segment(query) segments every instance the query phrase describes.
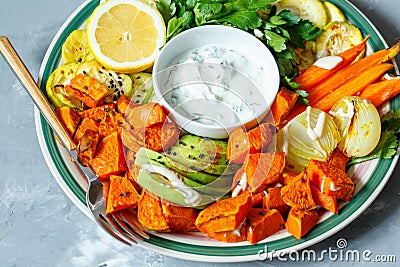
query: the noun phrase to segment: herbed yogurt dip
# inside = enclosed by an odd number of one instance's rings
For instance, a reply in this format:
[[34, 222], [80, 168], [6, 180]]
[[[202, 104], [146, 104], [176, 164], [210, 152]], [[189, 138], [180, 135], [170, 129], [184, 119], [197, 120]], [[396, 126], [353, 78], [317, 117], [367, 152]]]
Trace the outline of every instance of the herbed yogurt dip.
[[197, 121], [209, 125], [219, 125], [228, 126], [254, 117], [265, 109], [265, 99], [259, 90], [262, 85], [263, 76], [267, 74], [262, 67], [258, 65], [250, 58], [233, 49], [227, 47], [216, 45], [205, 45], [184, 52], [174, 59], [164, 74], [165, 87], [168, 88], [164, 96], [166, 100], [175, 110], [193, 121]]

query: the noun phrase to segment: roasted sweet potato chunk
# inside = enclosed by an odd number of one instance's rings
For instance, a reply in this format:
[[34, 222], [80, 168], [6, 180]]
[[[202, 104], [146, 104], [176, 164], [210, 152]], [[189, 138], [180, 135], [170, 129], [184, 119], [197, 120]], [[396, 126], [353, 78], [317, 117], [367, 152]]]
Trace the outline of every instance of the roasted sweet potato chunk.
[[132, 128], [143, 128], [150, 127], [154, 125], [162, 124], [166, 121], [167, 115], [162, 106], [157, 103], [151, 102], [140, 106], [130, 108], [126, 111], [125, 118], [126, 122], [130, 124]]
[[295, 208], [291, 208], [286, 222], [285, 225], [288, 232], [298, 239], [300, 239], [305, 235], [317, 224], [319, 220], [319, 216], [317, 210], [312, 210], [308, 211], [304, 210], [300, 210]]
[[184, 207], [172, 204], [163, 201], [161, 202], [163, 214], [171, 231], [176, 232], [193, 232], [198, 231], [197, 226], [196, 228], [195, 223], [198, 213], [194, 208]]
[[266, 148], [268, 144], [272, 141], [272, 135], [270, 127], [270, 124], [266, 123], [263, 123], [258, 126], [249, 131], [248, 131], [247, 135], [250, 146], [250, 153], [255, 153], [260, 152]]
[[179, 137], [179, 129], [175, 123], [171, 121], [171, 123], [160, 124], [145, 128], [140, 128], [129, 130], [124, 130], [122, 134], [122, 138], [124, 145], [136, 153], [141, 147], [145, 147], [158, 152], [166, 151], [167, 149], [178, 141]]
[[275, 125], [280, 125], [286, 118], [295, 105], [299, 95], [283, 87], [282, 87], [276, 96], [275, 100], [271, 108], [271, 111], [273, 115], [275, 123]]
[[99, 181], [104, 181], [108, 179], [112, 175], [116, 175], [124, 172], [127, 168], [125, 162], [122, 144], [121, 140], [118, 133], [114, 132], [114, 133], [102, 139], [98, 146], [96, 153], [94, 157], [89, 164], [98, 177]]
[[333, 196], [341, 200], [348, 201], [351, 199], [355, 189], [355, 185], [351, 178], [347, 174], [344, 170], [338, 168], [326, 162], [322, 162], [317, 160], [310, 160], [307, 171], [312, 183], [324, 193], [329, 196]]
[[92, 108], [98, 106], [105, 98], [109, 92], [108, 88], [96, 79], [85, 75], [80, 74], [71, 80], [70, 85], [66, 85], [65, 88], [66, 91], [76, 98], [80, 100], [87, 106]]
[[263, 199], [263, 208], [268, 209], [275, 209], [279, 211], [282, 215], [286, 215], [290, 208], [283, 200], [281, 195], [281, 191], [282, 187], [274, 187], [272, 188], [268, 188], [265, 192]]
[[250, 216], [248, 220], [247, 231], [247, 239], [249, 243], [253, 244], [258, 242], [273, 234], [274, 234], [283, 229], [284, 229], [284, 221], [281, 215], [277, 210], [273, 209], [269, 209], [253, 208]]
[[243, 163], [247, 154], [249, 153], [250, 145], [245, 128], [241, 127], [233, 131], [230, 135], [228, 140], [228, 144], [226, 153], [230, 163], [240, 164], [244, 164]]
[[87, 129], [79, 140], [77, 146], [77, 152], [78, 160], [81, 164], [85, 166], [89, 166], [90, 161], [93, 159], [96, 152], [97, 146], [99, 142], [100, 138], [98, 132], [88, 129]]
[[147, 191], [143, 190], [138, 202], [138, 220], [145, 228], [149, 230], [153, 230], [161, 232], [170, 232], [170, 229], [166, 220], [163, 214], [161, 203], [157, 196], [150, 195]]
[[232, 243], [237, 242], [241, 242], [246, 240], [246, 230], [247, 228], [245, 220], [238, 228], [232, 231], [214, 232], [210, 232], [206, 233], [207, 235], [208, 236], [219, 241], [223, 242]]
[[103, 138], [115, 132], [116, 132], [120, 135], [122, 131], [124, 120], [123, 116], [119, 113], [112, 110], [110, 111], [104, 112], [104, 116], [100, 123], [99, 128], [99, 133], [101, 138]]
[[284, 185], [287, 185], [293, 182], [298, 180], [300, 177], [297, 176], [300, 174], [298, 174], [287, 172], [283, 171], [285, 172], [282, 172], [280, 177], [278, 181], [280, 183]]
[[132, 109], [137, 107], [140, 105], [130, 101], [132, 100], [127, 96], [124, 94], [117, 99], [116, 103], [118, 112], [122, 114], [122, 115], [126, 115], [125, 114], [128, 109]]
[[304, 171], [303, 176], [296, 181], [288, 185], [282, 187], [281, 192], [282, 198], [285, 203], [290, 206], [298, 209], [307, 210], [311, 210], [316, 208], [316, 205], [313, 199], [311, 189], [311, 183], [308, 177]]
[[331, 196], [329, 196], [323, 193], [317, 188], [313, 185], [311, 183], [311, 188], [313, 199], [317, 205], [318, 205], [323, 208], [324, 208], [329, 211], [330, 211], [335, 214], [338, 214], [338, 210], [337, 201], [335, 197]]
[[251, 199], [250, 194], [247, 192], [236, 197], [226, 199], [218, 201], [212, 204], [200, 212], [196, 220], [196, 225], [199, 230], [204, 233], [219, 232], [232, 231], [238, 228], [246, 218], [250, 215], [251, 207]]
[[341, 151], [337, 148], [336, 148], [331, 155], [328, 161], [329, 164], [342, 170], [345, 171], [347, 162], [349, 161], [349, 157], [347, 156]]
[[251, 195], [252, 203], [252, 207], [256, 207], [262, 203], [263, 201], [264, 196], [264, 192], [258, 192], [260, 193], [256, 193]]
[[98, 123], [100, 123], [104, 117], [105, 112], [114, 111], [115, 111], [115, 104], [113, 103], [106, 103], [108, 104], [101, 105], [97, 107], [84, 110], [79, 112], [79, 115], [82, 119], [89, 118], [93, 120]]
[[268, 152], [266, 153], [262, 153], [248, 154], [245, 159], [244, 166], [247, 177], [247, 181], [249, 186], [249, 191], [253, 193], [254, 192], [260, 192], [264, 190], [268, 184], [274, 183], [278, 181], [285, 165], [285, 157], [284, 152], [276, 152], [272, 153]]
[[106, 209], [106, 214], [108, 214], [121, 210], [133, 207], [135, 207], [139, 198], [139, 194], [131, 183], [126, 177], [120, 176], [111, 175], [110, 177]]
[[74, 141], [77, 145], [79, 141], [83, 136], [84, 136], [86, 131], [89, 130], [94, 131], [92, 132], [98, 133], [99, 129], [98, 128], [98, 124], [93, 120], [89, 118], [84, 118], [76, 131], [74, 138]]
[[78, 114], [71, 108], [67, 106], [62, 106], [64, 107], [57, 108], [55, 111], [58, 117], [62, 123], [65, 127], [71, 137], [72, 137], [77, 129], [79, 124], [81, 120]]

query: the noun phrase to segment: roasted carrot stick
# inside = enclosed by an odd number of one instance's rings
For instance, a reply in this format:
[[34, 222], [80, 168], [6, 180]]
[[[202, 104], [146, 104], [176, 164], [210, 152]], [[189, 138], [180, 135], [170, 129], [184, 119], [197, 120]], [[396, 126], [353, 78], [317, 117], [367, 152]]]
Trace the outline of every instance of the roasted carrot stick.
[[389, 49], [379, 51], [364, 58], [352, 64], [337, 72], [329, 78], [324, 82], [309, 90], [309, 94], [308, 99], [311, 106], [313, 106], [326, 96], [328, 95], [354, 77], [360, 76], [363, 73], [367, 71], [374, 66], [387, 61], [395, 57], [398, 53], [400, 49], [400, 41]]
[[390, 100], [391, 98], [400, 93], [400, 79], [396, 77], [396, 79], [385, 80], [377, 83], [372, 84], [362, 91], [360, 95], [361, 98], [367, 99], [371, 101], [371, 103], [377, 107], [381, 106], [384, 103]]
[[367, 69], [362, 73], [350, 80], [346, 83], [341, 86], [318, 102], [311, 106], [315, 108], [322, 110], [326, 112], [329, 111], [334, 104], [343, 97], [346, 96], [356, 95], [357, 93], [361, 92], [375, 81], [384, 73], [389, 69], [393, 68], [393, 65], [388, 63], [383, 63], [378, 65], [371, 67]]
[[369, 37], [369, 34], [360, 44], [356, 45], [349, 49], [337, 55], [342, 58], [342, 61], [333, 68], [329, 69], [322, 68], [314, 64], [305, 71], [295, 78], [294, 82], [301, 84], [300, 90], [308, 90], [322, 81], [335, 73], [341, 69], [349, 65], [364, 51], [366, 43]]

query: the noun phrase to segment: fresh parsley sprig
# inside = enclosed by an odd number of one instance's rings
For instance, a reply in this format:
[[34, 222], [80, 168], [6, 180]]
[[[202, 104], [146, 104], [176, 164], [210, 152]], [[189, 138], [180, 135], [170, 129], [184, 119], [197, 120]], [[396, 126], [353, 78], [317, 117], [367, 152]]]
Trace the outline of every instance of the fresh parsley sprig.
[[156, 3], [157, 8], [161, 14], [167, 26], [167, 41], [181, 32], [187, 29], [198, 26], [209, 24], [218, 24], [227, 25], [245, 30], [255, 29], [261, 26], [262, 22], [257, 13], [257, 10], [271, 8], [271, 4], [275, 0], [202, 0], [198, 1], [188, 0], [158, 0]]
[[297, 48], [305, 49], [305, 41], [309, 41], [313, 40], [321, 34], [322, 30], [315, 26], [308, 20], [303, 20], [289, 10], [282, 10], [278, 14], [275, 5], [270, 11], [269, 15], [266, 17], [261, 30], [264, 34], [263, 39], [266, 43], [268, 47], [274, 51], [277, 61], [281, 76], [292, 78], [298, 74], [298, 64], [296, 52]]

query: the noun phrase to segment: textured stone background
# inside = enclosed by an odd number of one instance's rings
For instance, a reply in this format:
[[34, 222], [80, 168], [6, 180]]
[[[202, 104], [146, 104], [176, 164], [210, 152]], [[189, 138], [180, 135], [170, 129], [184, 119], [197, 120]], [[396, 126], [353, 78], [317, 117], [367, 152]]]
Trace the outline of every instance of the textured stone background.
[[[176, 259], [134, 247], [130, 249], [109, 237], [96, 227], [92, 221], [79, 211], [65, 195], [53, 178], [42, 156], [35, 131], [33, 103], [3, 59], [0, 57], [0, 219], [0, 266], [188, 266], [292, 266], [293, 262], [268, 261], [237, 264], [209, 264]], [[37, 77], [42, 59], [55, 33], [72, 11], [80, 5], [80, 0], [38, 0], [34, 1], [18, 0], [0, 0], [0, 35], [7, 35], [34, 76]], [[375, 254], [393, 254], [400, 261], [400, 167], [398, 166], [383, 191], [372, 205], [360, 216], [346, 228], [324, 241], [310, 247], [318, 253], [330, 247], [336, 248], [336, 241], [340, 238], [345, 238], [348, 243], [348, 249], [370, 250]], [[389, 45], [395, 43], [395, 38], [400, 37], [400, 18], [397, 0], [352, 0], [374, 23], [386, 39]], [[379, 266], [375, 263], [356, 263], [326, 260], [322, 262], [296, 262], [297, 266], [345, 266], [349, 264]], [[397, 266], [386, 263], [381, 266]]]

